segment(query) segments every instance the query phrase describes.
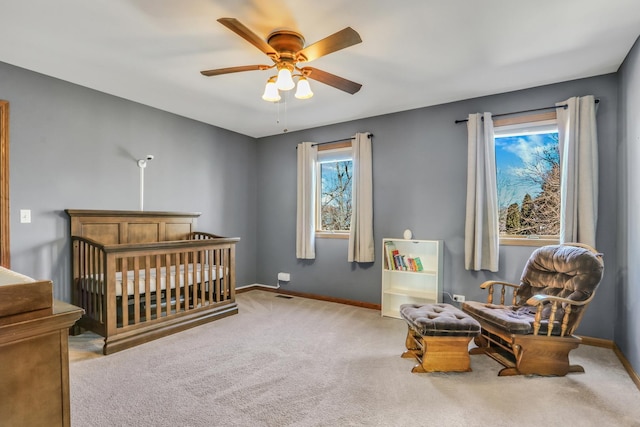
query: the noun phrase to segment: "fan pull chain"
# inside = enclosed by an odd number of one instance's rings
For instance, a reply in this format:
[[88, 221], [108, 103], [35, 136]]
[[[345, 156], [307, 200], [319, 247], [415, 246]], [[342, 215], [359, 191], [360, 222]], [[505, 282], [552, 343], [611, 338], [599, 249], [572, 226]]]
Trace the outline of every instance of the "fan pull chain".
[[285, 120], [284, 126], [283, 133], [287, 133], [288, 131], [288, 127], [287, 129], [288, 123], [288, 118], [287, 111], [288, 113], [287, 106], [287, 101], [289, 92], [286, 92], [284, 98], [284, 115], [285, 117], [284, 122]]
[[287, 123], [288, 125], [287, 107], [287, 103], [288, 93], [285, 92], [283, 98], [284, 101], [278, 101], [274, 102], [277, 106], [277, 116], [276, 123], [279, 124], [281, 123], [280, 118], [280, 104], [283, 103], [284, 105], [284, 124], [283, 133], [287, 133], [288, 132]]

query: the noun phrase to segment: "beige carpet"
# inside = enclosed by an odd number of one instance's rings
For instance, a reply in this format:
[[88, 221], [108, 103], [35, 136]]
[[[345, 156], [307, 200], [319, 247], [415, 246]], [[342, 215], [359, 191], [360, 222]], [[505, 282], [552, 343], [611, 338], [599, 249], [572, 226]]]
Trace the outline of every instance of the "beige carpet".
[[414, 361], [401, 358], [407, 326], [402, 320], [382, 317], [374, 310], [300, 298], [285, 299], [268, 292], [255, 290], [238, 295], [239, 314], [108, 356], [100, 355], [101, 340], [92, 334], [70, 338], [71, 360], [70, 370], [72, 426], [87, 426], [488, 426], [640, 426], [640, 393], [611, 349], [583, 346], [571, 353], [571, 362], [584, 365], [586, 373], [558, 377], [496, 377], [501, 365], [483, 355], [472, 356], [472, 373], [411, 374]]

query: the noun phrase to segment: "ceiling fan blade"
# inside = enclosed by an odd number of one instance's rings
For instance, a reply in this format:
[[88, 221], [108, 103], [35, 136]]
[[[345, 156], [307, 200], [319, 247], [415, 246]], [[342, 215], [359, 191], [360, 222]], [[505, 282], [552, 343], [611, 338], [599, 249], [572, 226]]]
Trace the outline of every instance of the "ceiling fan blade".
[[264, 40], [247, 27], [234, 18], [219, 18], [217, 21], [256, 47], [264, 53], [273, 58], [278, 58], [278, 53]]
[[205, 76], [214, 76], [239, 72], [259, 70], [264, 70], [274, 67], [267, 65], [249, 65], [247, 66], [240, 66], [224, 68], [216, 69], [201, 71], [201, 74]]
[[301, 70], [304, 75], [310, 78], [333, 87], [354, 95], [361, 89], [362, 85], [358, 83], [351, 81], [330, 73], [311, 67], [303, 67]]
[[307, 61], [311, 61], [323, 56], [351, 46], [362, 42], [362, 40], [357, 32], [350, 27], [348, 27], [306, 47], [298, 52], [298, 61], [302, 62]]

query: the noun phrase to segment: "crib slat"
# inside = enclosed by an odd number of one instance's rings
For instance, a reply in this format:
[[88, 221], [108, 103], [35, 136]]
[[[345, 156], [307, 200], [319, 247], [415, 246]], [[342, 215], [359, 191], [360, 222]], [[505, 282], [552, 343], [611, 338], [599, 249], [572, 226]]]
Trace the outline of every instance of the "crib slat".
[[[213, 304], [214, 286], [214, 270], [217, 276], [217, 269], [214, 264], [214, 250], [210, 249], [207, 252], [208, 256], [207, 263], [209, 267], [208, 280], [207, 287], [208, 285], [208, 298], [209, 304]], [[216, 268], [216, 270], [213, 269]]]
[[105, 293], [104, 289], [106, 277], [105, 272], [105, 256], [104, 252], [100, 249], [96, 249], [98, 259], [97, 266], [98, 267], [94, 281], [94, 285], [96, 294], [101, 295], [96, 297], [98, 304], [97, 317], [102, 323], [106, 323], [106, 314], [105, 301], [104, 297]]
[[[155, 315], [158, 320], [161, 316], [161, 310], [162, 306], [161, 302], [162, 296], [162, 289], [160, 289], [160, 280], [158, 272], [162, 270], [162, 264], [161, 257], [158, 253], [155, 258], [156, 276], [156, 290], [155, 299], [156, 311]], [[170, 286], [168, 272], [165, 269], [167, 279], [165, 288], [168, 293]], [[150, 304], [149, 307], [150, 310]], [[148, 315], [151, 316], [151, 314]]]
[[91, 268], [92, 263], [91, 261], [94, 251], [94, 247], [85, 243], [83, 246], [84, 248], [84, 257], [85, 263], [83, 267], [84, 271], [84, 277], [88, 278], [85, 282], [86, 290], [85, 292], [87, 299], [89, 309], [88, 310], [91, 314], [92, 318], [96, 316], [96, 310], [99, 305], [99, 293], [93, 280], [93, 272]]
[[182, 254], [176, 254], [175, 261], [175, 295], [176, 293], [175, 300], [175, 312], [178, 313], [181, 307], [181, 288], [180, 284], [181, 280], [180, 271], [180, 267], [182, 258]]
[[[151, 264], [149, 255], [146, 255], [144, 259], [145, 269], [145, 320], [147, 321], [151, 320], [151, 279], [150, 266]], [[161, 285], [158, 282], [159, 275], [157, 274], [159, 270], [156, 266], [155, 288], [157, 293]]]
[[140, 278], [140, 283], [143, 287], [142, 292], [138, 286], [134, 290], [135, 293], [140, 295], [140, 303], [136, 305], [136, 311], [139, 311], [140, 317], [141, 321], [149, 321], [148, 309], [147, 307], [149, 303], [150, 291], [150, 260], [148, 255], [135, 256], [139, 261], [139, 265], [141, 273], [144, 273], [144, 278]]
[[79, 261], [77, 266], [80, 279], [78, 283], [80, 290], [79, 295], [77, 295], [78, 299], [75, 303], [83, 307], [87, 307], [87, 311], [89, 311], [88, 304], [87, 292], [86, 287], [86, 281], [81, 279], [83, 279], [86, 277], [85, 264], [85, 257], [86, 259], [85, 251], [84, 242], [78, 242], [77, 250], [78, 250]]
[[88, 250], [88, 269], [87, 273], [84, 277], [88, 277], [87, 284], [89, 286], [90, 298], [90, 311], [92, 316], [95, 318], [100, 307], [99, 300], [99, 292], [96, 286], [96, 254], [97, 250], [95, 247], [91, 246], [85, 244], [85, 250]]
[[190, 297], [188, 289], [189, 278], [188, 265], [189, 261], [188, 260], [188, 254], [186, 251], [183, 255], [183, 273], [184, 295], [184, 311], [188, 311], [190, 304]]
[[198, 284], [197, 278], [198, 272], [197, 251], [191, 251], [191, 264], [193, 268], [192, 271], [192, 279], [189, 283], [192, 288], [192, 304], [191, 304], [194, 308], [197, 306], [198, 294], [198, 289], [197, 282]]
[[79, 241], [72, 241], [72, 272], [73, 276], [71, 300], [72, 303], [78, 305], [79, 297], [78, 299], [78, 294], [81, 293], [81, 287], [80, 283], [83, 276], [80, 273], [80, 269], [79, 264], [81, 259], [80, 254]]
[[197, 278], [198, 277], [197, 285], [198, 299], [198, 306], [202, 306], [206, 305], [206, 294], [205, 290], [206, 282], [206, 278], [208, 273], [207, 268], [208, 270], [206, 255], [206, 251], [201, 249], [198, 253], [198, 259], [197, 264], [199, 267]]
[[221, 298], [221, 286], [220, 288], [221, 278], [220, 269], [222, 266], [221, 264], [220, 249], [215, 249], [215, 259], [214, 263], [216, 267], [216, 276], [214, 284], [215, 294], [216, 298], [216, 302], [220, 302]]
[[235, 245], [229, 245], [228, 248], [229, 255], [228, 260], [229, 258], [229, 264], [228, 269], [226, 275], [227, 279], [226, 281], [229, 291], [229, 300], [234, 301], [236, 296], [235, 293], [236, 279], [235, 274], [236, 268]]
[[175, 259], [175, 256], [171, 254], [165, 254], [165, 262], [167, 279], [167, 284], [165, 298], [165, 315], [169, 317], [171, 313], [172, 299], [172, 294], [176, 295], [171, 285], [172, 282], [175, 283], [175, 276], [172, 280], [170, 266], [173, 265], [172, 259]]
[[[221, 263], [220, 263], [223, 269], [223, 275], [226, 279], [226, 272], [228, 268], [227, 261], [227, 254], [225, 249], [221, 249]], [[221, 297], [223, 301], [227, 300], [228, 298], [227, 289], [228, 285], [226, 280], [221, 281], [221, 283], [222, 287], [221, 292]]]
[[[79, 276], [83, 278], [87, 277], [86, 265], [87, 261], [87, 256], [86, 247], [84, 242], [80, 242], [79, 249], [80, 262], [79, 268], [81, 276]], [[91, 296], [88, 292], [87, 285], [86, 281], [81, 281], [82, 290], [80, 295], [83, 307], [87, 306], [87, 311], [91, 312]]]
[[122, 286], [121, 287], [121, 323], [122, 327], [129, 325], [128, 308], [128, 299], [127, 284], [128, 262], [127, 258], [122, 258], [120, 263], [121, 267]]
[[199, 291], [199, 300], [201, 305], [205, 305], [206, 300], [205, 297], [205, 278], [208, 273], [208, 267], [206, 261], [206, 252], [207, 251], [203, 250], [198, 252], [198, 265], [200, 266], [199, 277], [200, 278], [197, 283], [197, 287]]
[[[140, 294], [139, 290], [140, 278], [140, 268], [139, 257], [133, 257], [133, 268], [134, 272], [133, 287], [133, 314], [134, 316], [133, 323], [136, 324], [140, 323]], [[123, 275], [123, 298], [125, 294], [124, 286], [126, 282], [127, 288], [126, 294], [129, 299], [128, 291], [128, 278], [125, 280]]]

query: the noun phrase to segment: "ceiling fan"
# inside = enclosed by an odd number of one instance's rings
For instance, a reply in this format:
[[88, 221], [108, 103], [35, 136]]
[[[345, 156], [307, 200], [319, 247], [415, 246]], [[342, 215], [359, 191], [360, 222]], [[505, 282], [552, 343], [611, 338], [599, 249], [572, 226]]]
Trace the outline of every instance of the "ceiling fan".
[[275, 30], [264, 40], [247, 27], [234, 18], [219, 18], [219, 22], [266, 54], [272, 61], [273, 65], [252, 65], [231, 67], [200, 71], [203, 76], [214, 76], [232, 73], [256, 70], [265, 70], [273, 68], [278, 69], [278, 75], [269, 77], [263, 98], [268, 101], [280, 101], [279, 90], [289, 90], [296, 86], [293, 77], [299, 78], [295, 97], [303, 99], [313, 96], [307, 78], [315, 80], [351, 94], [358, 92], [363, 85], [316, 68], [305, 66], [300, 67], [299, 64], [311, 61], [326, 55], [362, 42], [358, 33], [350, 27], [345, 28], [323, 39], [305, 47], [305, 39], [301, 34], [290, 30]]

